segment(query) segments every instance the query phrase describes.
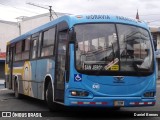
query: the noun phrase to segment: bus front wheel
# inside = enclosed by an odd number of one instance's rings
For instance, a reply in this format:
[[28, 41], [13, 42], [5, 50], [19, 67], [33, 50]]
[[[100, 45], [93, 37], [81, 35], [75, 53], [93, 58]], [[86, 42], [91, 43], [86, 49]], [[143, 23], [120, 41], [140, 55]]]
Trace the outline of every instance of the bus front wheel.
[[46, 89], [45, 94], [46, 92], [45, 97], [49, 110], [52, 111], [57, 111], [58, 110], [57, 105], [57, 104], [53, 102], [53, 93], [52, 84], [53, 83], [49, 82], [48, 87]]

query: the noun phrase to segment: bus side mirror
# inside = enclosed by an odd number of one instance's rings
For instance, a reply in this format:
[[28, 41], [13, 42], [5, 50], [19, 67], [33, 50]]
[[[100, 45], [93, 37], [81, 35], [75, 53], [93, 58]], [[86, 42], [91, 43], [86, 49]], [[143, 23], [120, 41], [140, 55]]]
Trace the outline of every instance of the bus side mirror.
[[77, 32], [69, 31], [69, 42], [71, 43], [75, 43], [76, 39], [76, 33]]

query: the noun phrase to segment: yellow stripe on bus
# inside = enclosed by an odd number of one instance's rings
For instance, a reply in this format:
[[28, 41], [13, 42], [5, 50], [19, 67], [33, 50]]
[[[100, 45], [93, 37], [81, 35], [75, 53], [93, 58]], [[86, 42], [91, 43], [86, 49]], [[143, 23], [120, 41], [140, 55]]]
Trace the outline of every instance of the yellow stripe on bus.
[[5, 75], [9, 75], [9, 69], [8, 64], [5, 64]]
[[22, 76], [23, 72], [23, 69], [13, 69], [13, 74], [21, 74]]

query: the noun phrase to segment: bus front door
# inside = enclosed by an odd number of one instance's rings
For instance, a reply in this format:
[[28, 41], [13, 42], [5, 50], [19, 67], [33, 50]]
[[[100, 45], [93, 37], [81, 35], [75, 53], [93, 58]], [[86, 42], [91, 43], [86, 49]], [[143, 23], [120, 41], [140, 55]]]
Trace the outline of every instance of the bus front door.
[[64, 92], [65, 76], [65, 72], [66, 56], [66, 52], [67, 36], [67, 30], [63, 31], [60, 31], [58, 34], [57, 47], [56, 58], [57, 58], [56, 60], [55, 73], [54, 94], [54, 99], [55, 101], [64, 102]]

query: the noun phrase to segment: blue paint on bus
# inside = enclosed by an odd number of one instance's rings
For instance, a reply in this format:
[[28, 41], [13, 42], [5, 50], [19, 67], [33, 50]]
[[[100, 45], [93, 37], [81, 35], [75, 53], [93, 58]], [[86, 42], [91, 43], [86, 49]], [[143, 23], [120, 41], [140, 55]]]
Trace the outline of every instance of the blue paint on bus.
[[[47, 76], [51, 77], [52, 85], [54, 91], [54, 95], [53, 102], [60, 102], [67, 106], [93, 106], [110, 107], [147, 106], [151, 106], [155, 105], [156, 99], [156, 64], [155, 55], [151, 55], [153, 53], [153, 41], [151, 41], [150, 36], [149, 29], [146, 23], [144, 22], [133, 19], [120, 16], [114, 16], [105, 14], [107, 15], [78, 15], [64, 16], [57, 19], [39, 27], [10, 41], [9, 45], [10, 44], [23, 40], [32, 35], [39, 32], [42, 32], [56, 25], [61, 22], [65, 21], [68, 25], [68, 30], [71, 30], [71, 28], [77, 29], [76, 34], [78, 36], [78, 30], [81, 32], [81, 29], [75, 26], [91, 25], [91, 27], [101, 24], [102, 27], [104, 23], [112, 25], [116, 28], [115, 32], [111, 33], [112, 36], [106, 35], [111, 41], [110, 43], [110, 47], [106, 48], [96, 48], [101, 52], [94, 51], [93, 53], [99, 54], [104, 53], [98, 56], [99, 57], [107, 55], [106, 51], [113, 52], [115, 57], [112, 56], [112, 61], [110, 60], [111, 63], [104, 62], [100, 60], [95, 62], [93, 59], [87, 61], [87, 56], [92, 57], [89, 46], [90, 44], [94, 43], [93, 40], [89, 42], [88, 38], [81, 40], [83, 35], [87, 35], [82, 33], [76, 39], [76, 42], [69, 42], [68, 46], [68, 50], [69, 56], [68, 63], [60, 63], [59, 60], [63, 60], [67, 58], [62, 55], [66, 48], [61, 51], [56, 47], [55, 52], [59, 51], [60, 55], [56, 59], [55, 56], [46, 57], [42, 59], [37, 58], [37, 59], [25, 62], [17, 62], [13, 64], [13, 67], [22, 67], [23, 70], [26, 66], [32, 71], [28, 73], [23, 72], [22, 76], [25, 78], [35, 82], [31, 83], [33, 93], [29, 93], [26, 92], [27, 95], [44, 100], [45, 85], [46, 79], [45, 77]], [[123, 59], [123, 55], [120, 51], [121, 46], [118, 39], [122, 38], [126, 35], [117, 36], [118, 32], [122, 32], [117, 29], [126, 26], [138, 31], [138, 35], [133, 35], [133, 39], [141, 39], [146, 42], [142, 44], [145, 49], [147, 45], [146, 41], [149, 42], [150, 48], [143, 51], [140, 48], [140, 53], [142, 52], [142, 56], [140, 55], [140, 60], [126, 54], [125, 59]], [[79, 69], [77, 66], [79, 65], [76, 60], [77, 57], [79, 57], [76, 52], [78, 52], [75, 43], [80, 39], [79, 43], [83, 43], [83, 54], [81, 56], [85, 57], [86, 61], [81, 59], [82, 65]], [[150, 54], [150, 58], [152, 61], [153, 66], [146, 68], [146, 65], [142, 66], [143, 60], [147, 55], [145, 54]], [[127, 58], [130, 64], [131, 63], [137, 62], [135, 66], [138, 69], [131, 67], [129, 72], [120, 64], [122, 64], [126, 67], [130, 68], [130, 65], [125, 66], [125, 60], [127, 61]], [[134, 41], [131, 45], [137, 49], [142, 47], [137, 46], [141, 43], [137, 40]], [[125, 50], [130, 47], [125, 40], [121, 42], [126, 44]], [[68, 65], [69, 72], [65, 69], [61, 70], [64, 66]], [[95, 39], [103, 41], [104, 36], [99, 36], [101, 37]], [[64, 95], [62, 101], [58, 100], [60, 95]], [[29, 78], [25, 75], [31, 74], [31, 78]], [[58, 83], [64, 82], [63, 86]], [[119, 49], [119, 51], [116, 53], [115, 49]], [[123, 74], [125, 72], [130, 74], [130, 75]], [[112, 43], [114, 39], [116, 44]], [[121, 71], [122, 68], [127, 71]], [[118, 54], [118, 56], [116, 59], [115, 55]], [[133, 55], [132, 51], [128, 51]], [[134, 50], [136, 55], [137, 50]], [[112, 71], [110, 66], [113, 66]], [[64, 81], [59, 81], [60, 78]], [[115, 61], [118, 59], [117, 64]], [[85, 40], [87, 44], [84, 44]], [[57, 78], [56, 75], [60, 75]], [[132, 72], [135, 73], [137, 74], [132, 74]], [[147, 37], [145, 36], [147, 32]], [[91, 34], [94, 36], [96, 34]], [[56, 67], [59, 65], [61, 67]], [[85, 70], [85, 65], [87, 66]], [[140, 71], [138, 75], [138, 70]], [[103, 72], [104, 74], [99, 74]], [[58, 40], [55, 42], [59, 42]], [[122, 73], [122, 75], [118, 74]], [[144, 58], [141, 57], [145, 56]]]

